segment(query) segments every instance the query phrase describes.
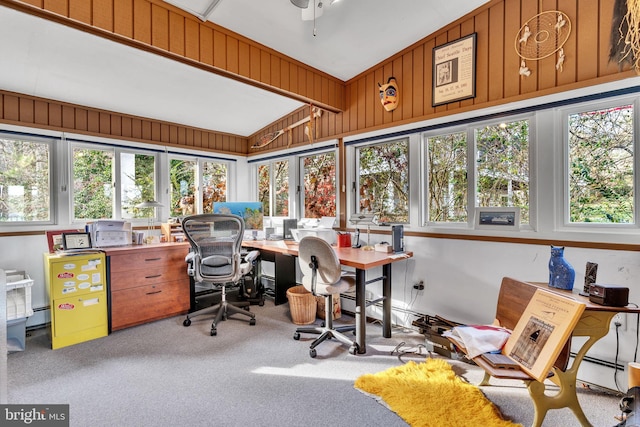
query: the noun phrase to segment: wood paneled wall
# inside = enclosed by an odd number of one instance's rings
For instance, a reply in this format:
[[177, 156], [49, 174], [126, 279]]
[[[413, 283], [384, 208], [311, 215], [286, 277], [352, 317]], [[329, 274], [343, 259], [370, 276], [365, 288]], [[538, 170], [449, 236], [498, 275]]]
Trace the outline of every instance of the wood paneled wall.
[[247, 138], [234, 135], [212, 132], [196, 128], [95, 109], [23, 95], [0, 90], [0, 122], [22, 126], [128, 140], [160, 145], [219, 152], [235, 155], [245, 155], [248, 148]]
[[274, 92], [306, 102], [311, 102], [330, 111], [343, 111], [345, 107], [344, 82], [229, 30], [208, 22], [203, 22], [182, 10], [160, 0], [0, 0], [0, 4], [64, 24], [85, 31], [142, 49]]
[[[323, 115], [319, 132], [321, 139], [336, 138], [483, 108], [635, 76], [635, 72], [619, 69], [618, 64], [610, 63], [608, 59], [614, 0], [494, 0], [466, 16], [418, 42], [347, 82], [346, 89], [346, 109], [344, 113]], [[476, 83], [476, 94], [474, 98], [436, 107], [432, 107], [432, 54], [433, 48], [469, 35], [477, 32]], [[520, 59], [515, 48], [515, 38], [523, 24], [539, 13], [551, 10], [563, 11], [570, 19], [573, 29], [564, 47], [565, 59], [562, 71], [556, 70], [556, 55], [537, 61], [526, 61], [532, 73], [528, 78], [519, 75]], [[400, 105], [392, 112], [386, 112], [379, 101], [378, 83], [385, 83], [390, 76], [395, 76], [400, 87]], [[288, 117], [249, 137], [250, 147], [261, 134], [284, 127], [293, 120]], [[249, 155], [286, 148], [288, 141], [281, 138], [263, 149], [251, 149]], [[292, 146], [308, 144], [307, 138], [294, 140]]]
[[[494, 0], [357, 76], [345, 83], [225, 29], [199, 20], [159, 0], [0, 0], [0, 5], [5, 5], [193, 65], [324, 107], [326, 112], [316, 121], [318, 140], [328, 140], [536, 97], [635, 76], [634, 72], [609, 62], [608, 57], [614, 0]], [[283, 129], [309, 114], [309, 107], [305, 107], [246, 138], [195, 129], [175, 124], [165, 123], [5, 92], [0, 103], [0, 120], [9, 123], [166, 144], [253, 155], [309, 144], [303, 125], [293, 130], [290, 145], [287, 133], [264, 148], [249, 149], [265, 133]], [[432, 54], [433, 48], [473, 33], [477, 34], [476, 97], [436, 107], [432, 107]], [[573, 29], [564, 48], [566, 57], [562, 71], [556, 70], [556, 55], [537, 61], [526, 61], [532, 73], [528, 78], [519, 75], [520, 60], [515, 49], [515, 38], [523, 24], [541, 11], [558, 10], [568, 15]], [[396, 76], [400, 90], [400, 105], [392, 112], [386, 112], [379, 103], [378, 83], [383, 83], [391, 76]]]

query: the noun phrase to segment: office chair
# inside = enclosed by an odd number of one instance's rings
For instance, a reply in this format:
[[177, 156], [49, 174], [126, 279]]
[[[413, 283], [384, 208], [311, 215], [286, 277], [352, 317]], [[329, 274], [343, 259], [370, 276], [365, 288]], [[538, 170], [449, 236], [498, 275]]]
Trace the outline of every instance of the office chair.
[[317, 353], [315, 348], [328, 338], [335, 338], [350, 346], [349, 352], [355, 355], [358, 351], [358, 346], [355, 341], [347, 337], [344, 333], [350, 331], [355, 334], [355, 325], [333, 327], [333, 298], [355, 286], [355, 276], [343, 275], [339, 261], [335, 252], [331, 245], [324, 240], [314, 236], [306, 236], [299, 241], [298, 262], [303, 275], [302, 280], [303, 286], [315, 296], [319, 295], [325, 298], [325, 323], [319, 327], [310, 326], [297, 328], [293, 338], [299, 341], [301, 333], [321, 334], [311, 343], [309, 353], [312, 358], [316, 357]]
[[252, 251], [244, 256], [241, 255], [241, 248], [244, 232], [244, 220], [239, 216], [227, 214], [199, 214], [185, 217], [182, 222], [183, 231], [191, 245], [191, 250], [186, 259], [189, 265], [188, 272], [196, 282], [212, 284], [219, 286], [221, 293], [221, 300], [219, 304], [196, 311], [187, 315], [182, 325], [188, 327], [194, 317], [210, 313], [216, 313], [211, 326], [211, 336], [217, 335], [217, 325], [221, 319], [226, 320], [230, 315], [241, 314], [250, 318], [249, 325], [256, 325], [255, 315], [249, 311], [250, 302], [228, 303], [226, 299], [226, 286], [235, 285], [239, 280], [252, 271], [254, 262], [259, 255], [259, 251]]

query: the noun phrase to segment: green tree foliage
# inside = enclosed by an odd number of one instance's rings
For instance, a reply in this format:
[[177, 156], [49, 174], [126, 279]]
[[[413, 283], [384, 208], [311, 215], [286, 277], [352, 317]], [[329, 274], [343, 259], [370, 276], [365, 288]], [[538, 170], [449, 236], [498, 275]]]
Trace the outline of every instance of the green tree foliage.
[[185, 216], [195, 213], [195, 182], [196, 162], [192, 160], [170, 159], [170, 171], [169, 175], [170, 181], [171, 201], [170, 216]]
[[429, 222], [467, 222], [467, 196], [468, 192], [467, 171], [467, 146], [466, 131], [451, 134], [434, 136], [427, 139], [427, 166], [429, 205]]
[[113, 191], [113, 152], [103, 150], [78, 148], [73, 150], [74, 219], [108, 219], [113, 217], [114, 196]]
[[569, 115], [569, 164], [570, 168], [569, 179], [570, 207], [569, 217], [571, 222], [614, 223], [634, 223], [634, 140], [633, 105], [618, 107]]
[[476, 191], [477, 207], [521, 207], [521, 223], [528, 223], [529, 219], [529, 123], [526, 119], [497, 125], [492, 125], [477, 129], [475, 133], [476, 145], [476, 164], [477, 174]]
[[0, 138], [0, 221], [48, 221], [50, 217], [50, 162], [49, 145], [45, 143], [34, 142]]
[[265, 215], [271, 216], [270, 203], [270, 165], [267, 164], [263, 165], [258, 165], [258, 199], [263, 205], [263, 211]]
[[408, 140], [401, 140], [363, 147], [358, 150], [359, 168], [359, 209], [363, 212], [371, 212], [376, 214], [380, 222], [409, 223], [409, 191]]

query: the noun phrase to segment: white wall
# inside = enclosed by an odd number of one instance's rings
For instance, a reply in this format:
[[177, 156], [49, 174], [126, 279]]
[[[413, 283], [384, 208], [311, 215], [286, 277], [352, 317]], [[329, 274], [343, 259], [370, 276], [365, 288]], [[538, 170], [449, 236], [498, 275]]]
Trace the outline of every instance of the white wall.
[[[517, 244], [405, 236], [405, 249], [414, 253], [413, 259], [396, 262], [393, 266], [393, 306], [424, 314], [437, 315], [457, 322], [469, 324], [488, 324], [494, 321], [495, 308], [501, 280], [505, 276], [528, 281], [547, 282], [550, 247], [545, 245]], [[640, 275], [640, 253], [632, 251], [618, 251], [587, 249], [566, 247], [565, 257], [577, 271], [574, 289], [583, 290], [586, 261], [598, 263], [598, 283], [624, 286], [630, 288], [630, 302], [640, 304], [640, 284], [637, 280]], [[633, 358], [637, 332], [636, 315], [627, 315], [624, 324], [620, 329], [618, 364], [626, 366]], [[582, 380], [616, 390], [613, 369], [583, 361], [578, 376]], [[588, 352], [588, 356], [614, 363], [616, 353], [616, 336], [613, 326], [611, 331]], [[416, 317], [397, 311], [394, 321], [408, 326]], [[378, 283], [367, 286], [369, 298], [381, 297], [381, 287]], [[618, 386], [623, 392], [627, 390], [627, 372], [618, 372]], [[367, 310], [367, 316], [381, 318], [380, 309], [371, 306]], [[412, 287], [422, 279], [426, 288], [419, 292]], [[382, 270], [370, 271], [367, 277], [372, 278], [380, 274]], [[571, 350], [576, 351], [579, 347], [574, 346]]]

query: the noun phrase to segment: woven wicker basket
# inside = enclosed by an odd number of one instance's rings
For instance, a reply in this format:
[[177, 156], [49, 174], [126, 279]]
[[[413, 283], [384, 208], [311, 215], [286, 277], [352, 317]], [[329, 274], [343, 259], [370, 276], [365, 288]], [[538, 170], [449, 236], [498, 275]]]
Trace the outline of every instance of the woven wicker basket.
[[301, 285], [290, 287], [286, 292], [289, 303], [291, 316], [293, 323], [299, 325], [305, 325], [313, 323], [316, 319], [317, 305], [316, 300], [312, 293], [308, 291]]

